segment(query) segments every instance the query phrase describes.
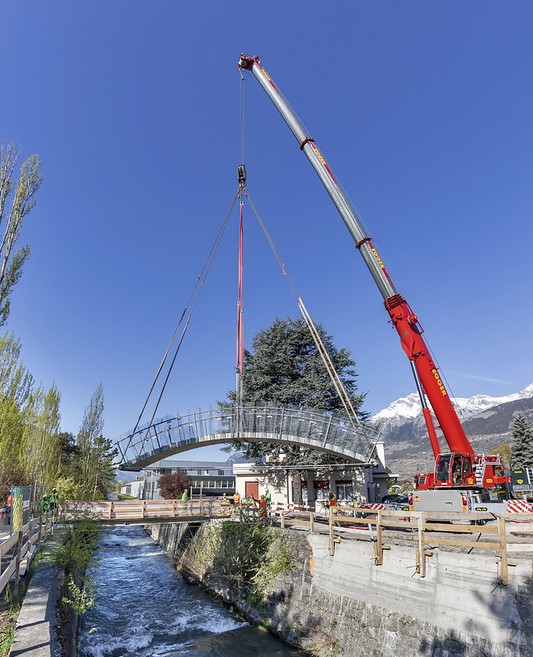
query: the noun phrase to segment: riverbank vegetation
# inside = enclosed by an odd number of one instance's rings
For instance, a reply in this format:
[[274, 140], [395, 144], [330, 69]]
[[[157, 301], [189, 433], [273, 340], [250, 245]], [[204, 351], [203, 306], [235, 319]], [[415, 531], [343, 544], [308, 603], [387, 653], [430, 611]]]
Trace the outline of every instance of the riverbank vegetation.
[[239, 593], [252, 604], [259, 605], [265, 602], [269, 586], [280, 573], [292, 571], [296, 564], [294, 554], [289, 545], [286, 532], [261, 523], [212, 522], [201, 527], [199, 536], [191, 543], [182, 560], [185, 569], [203, 581], [207, 577], [218, 583], [223, 583]]
[[66, 528], [58, 543], [55, 553], [55, 560], [61, 571], [61, 580], [59, 604], [59, 631], [64, 655], [77, 655], [77, 642], [79, 618], [95, 605], [95, 598], [92, 579], [88, 576], [89, 568], [96, 562], [97, 545], [101, 532], [97, 522], [86, 516], [81, 518]]

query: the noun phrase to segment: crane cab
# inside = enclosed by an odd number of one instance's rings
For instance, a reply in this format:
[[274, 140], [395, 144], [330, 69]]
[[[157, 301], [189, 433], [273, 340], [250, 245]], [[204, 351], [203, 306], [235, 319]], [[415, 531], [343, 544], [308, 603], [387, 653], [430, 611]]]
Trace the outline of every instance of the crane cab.
[[505, 475], [500, 458], [496, 455], [487, 455], [475, 456], [470, 453], [453, 453], [440, 454], [436, 457], [434, 473], [418, 474], [415, 479], [415, 487], [420, 490], [446, 488], [481, 489], [489, 489], [504, 485], [509, 481], [509, 477]]

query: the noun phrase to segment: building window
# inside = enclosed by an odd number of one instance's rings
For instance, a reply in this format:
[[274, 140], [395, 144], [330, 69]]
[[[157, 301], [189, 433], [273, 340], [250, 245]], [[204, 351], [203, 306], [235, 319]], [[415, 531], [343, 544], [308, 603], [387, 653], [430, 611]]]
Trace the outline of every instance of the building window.
[[338, 500], [351, 500], [353, 497], [353, 482], [349, 480], [343, 481], [340, 480], [336, 482], [336, 496]]

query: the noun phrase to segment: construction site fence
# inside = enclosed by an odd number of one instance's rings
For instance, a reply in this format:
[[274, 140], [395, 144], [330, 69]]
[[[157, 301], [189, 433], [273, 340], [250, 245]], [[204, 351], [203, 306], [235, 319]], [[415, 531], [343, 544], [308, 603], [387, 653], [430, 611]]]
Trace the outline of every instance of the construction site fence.
[[385, 552], [391, 548], [384, 540], [384, 531], [389, 529], [415, 532], [415, 572], [422, 577], [426, 577], [427, 567], [427, 560], [433, 556], [432, 547], [438, 546], [495, 551], [498, 556], [498, 575], [501, 585], [509, 585], [509, 563], [506, 523], [533, 523], [533, 513], [508, 513], [495, 515], [490, 513], [432, 512], [401, 511], [378, 508], [359, 507], [351, 510], [351, 515], [342, 515], [336, 507], [328, 509], [327, 516], [310, 511], [303, 513], [288, 510], [274, 515], [279, 517], [280, 527], [285, 528], [296, 527], [306, 529], [311, 533], [317, 532], [327, 521], [329, 534], [329, 554], [334, 557], [336, 543], [340, 540], [339, 535], [349, 532], [351, 537], [367, 540], [370, 535], [373, 546], [373, 561], [376, 566], [383, 565]]

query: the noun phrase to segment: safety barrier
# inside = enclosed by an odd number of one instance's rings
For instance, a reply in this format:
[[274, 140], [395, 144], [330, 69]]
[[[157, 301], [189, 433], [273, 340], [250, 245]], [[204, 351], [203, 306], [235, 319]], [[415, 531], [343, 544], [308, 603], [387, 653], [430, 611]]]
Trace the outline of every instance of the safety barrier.
[[10, 581], [14, 576], [14, 595], [18, 592], [20, 577], [31, 562], [34, 554], [40, 545], [53, 530], [54, 524], [54, 512], [50, 511], [40, 517], [34, 518], [13, 533], [0, 544], [0, 559], [1, 563], [0, 572], [0, 595], [2, 594]]

